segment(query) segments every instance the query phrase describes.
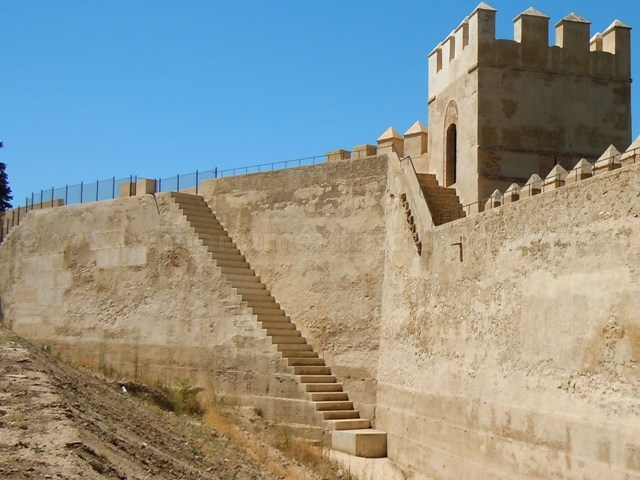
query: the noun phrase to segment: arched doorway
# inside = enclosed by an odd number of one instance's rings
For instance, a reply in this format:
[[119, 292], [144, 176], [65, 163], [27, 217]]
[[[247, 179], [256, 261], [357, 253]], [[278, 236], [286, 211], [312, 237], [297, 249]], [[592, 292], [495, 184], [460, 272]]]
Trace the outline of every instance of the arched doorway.
[[445, 150], [445, 186], [448, 187], [455, 183], [457, 179], [457, 126], [455, 123], [448, 126], [446, 131]]
[[444, 159], [443, 172], [444, 182], [444, 186], [448, 187], [456, 183], [459, 172], [458, 165], [458, 114], [458, 110], [456, 102], [452, 100], [448, 103], [444, 119], [444, 143], [443, 147]]

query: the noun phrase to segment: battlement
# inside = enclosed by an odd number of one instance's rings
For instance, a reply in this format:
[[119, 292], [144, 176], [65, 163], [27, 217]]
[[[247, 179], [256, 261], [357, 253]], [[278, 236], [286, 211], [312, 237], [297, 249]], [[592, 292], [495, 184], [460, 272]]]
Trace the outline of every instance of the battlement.
[[590, 22], [575, 13], [568, 15], [555, 24], [555, 45], [548, 45], [550, 17], [533, 8], [527, 9], [514, 19], [514, 40], [495, 39], [496, 10], [483, 2], [429, 54], [429, 73], [430, 95], [435, 95], [449, 84], [452, 79], [471, 72], [480, 65], [539, 71], [547, 73], [587, 76], [630, 82], [631, 69], [630, 52], [630, 27], [617, 19], [601, 33], [590, 34]]

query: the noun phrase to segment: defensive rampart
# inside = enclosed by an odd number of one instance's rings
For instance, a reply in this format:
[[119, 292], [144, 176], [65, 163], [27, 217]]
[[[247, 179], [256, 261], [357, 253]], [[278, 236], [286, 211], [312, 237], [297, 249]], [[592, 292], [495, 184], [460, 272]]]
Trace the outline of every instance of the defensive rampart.
[[[423, 257], [387, 249], [384, 277], [377, 413], [378, 427], [388, 432], [389, 456], [395, 460], [441, 479], [521, 478], [596, 478], [619, 479], [640, 477], [640, 402], [637, 396], [640, 355], [640, 325], [635, 311], [640, 285], [638, 270], [640, 263], [640, 167], [638, 163], [421, 233]], [[404, 213], [400, 201], [391, 204], [386, 225], [402, 223]]]
[[[358, 407], [375, 415], [376, 428], [387, 430], [390, 457], [408, 469], [438, 478], [640, 478], [640, 403], [637, 397], [640, 327], [634, 307], [640, 291], [637, 268], [640, 263], [640, 164], [633, 164], [435, 228], [428, 224], [429, 214], [409, 180], [412, 170], [391, 155], [218, 180], [203, 185], [202, 192], [248, 260], [301, 331], [323, 355]], [[0, 246], [0, 287], [5, 322], [22, 335], [80, 363], [150, 381], [176, 384], [186, 377], [199, 386], [260, 406], [269, 417], [313, 424], [312, 417], [272, 345], [212, 263], [165, 193], [31, 212]], [[401, 198], [410, 202], [422, 246], [421, 254], [415, 247]]]

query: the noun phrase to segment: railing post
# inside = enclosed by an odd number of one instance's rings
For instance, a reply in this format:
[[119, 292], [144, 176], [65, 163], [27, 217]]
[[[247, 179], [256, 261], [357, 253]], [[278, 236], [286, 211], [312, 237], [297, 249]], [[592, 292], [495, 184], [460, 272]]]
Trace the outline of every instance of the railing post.
[[214, 167], [214, 178], [217, 178], [218, 176], [218, 167]]
[[160, 177], [158, 180], [158, 192], [162, 192], [162, 188], [161, 184], [162, 180]]
[[44, 208], [43, 207], [43, 191], [41, 188], [40, 197], [40, 209]]
[[80, 185], [80, 204], [84, 203], [83, 202], [83, 183], [81, 180]]
[[197, 169], [195, 173], [196, 177], [196, 190], [195, 192], [197, 196], [198, 194], [198, 171]]
[[180, 186], [179, 181], [180, 177], [178, 173], [177, 178], [177, 186], [176, 190], [179, 191], [180, 189], [179, 184]]
[[99, 197], [99, 180], [96, 180], [96, 201], [98, 201]]
[[51, 192], [51, 207], [55, 206], [54, 205], [54, 188], [52, 185]]
[[65, 205], [68, 205], [68, 185], [69, 184], [65, 185]]

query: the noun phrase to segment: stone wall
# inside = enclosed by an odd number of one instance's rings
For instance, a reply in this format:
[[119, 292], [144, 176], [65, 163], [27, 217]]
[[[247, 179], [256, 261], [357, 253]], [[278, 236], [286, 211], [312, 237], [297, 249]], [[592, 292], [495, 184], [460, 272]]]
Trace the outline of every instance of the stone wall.
[[[435, 228], [409, 177], [413, 171], [392, 155], [216, 180], [203, 185], [202, 192], [245, 256], [301, 331], [326, 359], [364, 415], [375, 415], [376, 427], [387, 431], [390, 459], [421, 476], [443, 479], [526, 478], [640, 479], [640, 401], [639, 397], [640, 327], [635, 305], [640, 289], [640, 164], [632, 165]], [[227, 285], [166, 193], [31, 212], [0, 246], [0, 290], [4, 322], [21, 335], [79, 363], [148, 381], [177, 385], [184, 377], [209, 390], [260, 406], [268, 417], [314, 424], [315, 418], [266, 337]], [[422, 255], [417, 254], [401, 199], [407, 193], [422, 245]]]
[[193, 385], [204, 388], [210, 401], [214, 396], [232, 396], [238, 401], [249, 402], [262, 408], [265, 416], [300, 423], [314, 423], [317, 418], [300, 392], [292, 375], [288, 374], [273, 346], [240, 299], [228, 285], [168, 194], [158, 194], [30, 212], [10, 234], [0, 249], [0, 285], [4, 321], [17, 333], [34, 342], [49, 346], [53, 353], [110, 374], [167, 386], [178, 386], [185, 378]]
[[385, 232], [383, 207], [385, 199], [387, 171], [386, 156], [350, 161], [343, 161], [210, 181], [203, 184], [200, 190], [249, 262], [283, 308], [314, 348], [322, 354], [365, 417], [372, 418], [374, 413], [378, 357], [378, 332], [380, 321]]
[[[378, 428], [389, 431], [389, 456], [404, 465], [443, 479], [530, 478], [564, 478], [607, 479], [640, 478], [640, 399], [637, 394], [640, 377], [640, 326], [636, 305], [640, 292], [640, 165], [631, 166], [437, 228], [423, 234], [423, 257], [388, 249], [385, 270], [377, 408]], [[398, 203], [390, 203], [387, 224], [400, 221], [403, 215]]]

